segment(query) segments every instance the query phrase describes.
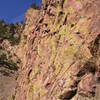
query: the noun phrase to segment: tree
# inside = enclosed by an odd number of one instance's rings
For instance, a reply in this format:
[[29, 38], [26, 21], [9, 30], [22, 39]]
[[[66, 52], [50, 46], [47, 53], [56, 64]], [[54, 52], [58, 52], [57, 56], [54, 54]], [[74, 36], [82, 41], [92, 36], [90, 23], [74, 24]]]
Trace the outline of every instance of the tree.
[[39, 9], [41, 8], [34, 3], [32, 3], [31, 8], [36, 9], [40, 10]]
[[4, 26], [5, 24], [5, 22], [2, 18], [0, 21], [0, 28]]

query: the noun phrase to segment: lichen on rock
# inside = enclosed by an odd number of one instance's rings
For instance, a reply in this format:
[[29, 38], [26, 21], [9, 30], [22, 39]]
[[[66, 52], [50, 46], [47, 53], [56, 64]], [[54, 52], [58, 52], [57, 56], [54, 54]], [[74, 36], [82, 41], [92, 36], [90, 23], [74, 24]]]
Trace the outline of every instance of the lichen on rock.
[[[99, 91], [97, 87], [100, 87], [100, 85], [98, 82], [100, 71], [99, 66], [100, 68], [100, 44], [99, 37], [100, 39], [99, 33], [100, 35], [99, 28], [100, 24], [98, 23], [100, 20], [100, 16], [99, 12], [100, 6], [99, 0], [64, 0], [43, 0], [41, 10], [37, 11], [37, 15], [34, 11], [28, 11], [33, 13], [29, 16], [29, 20], [32, 16], [36, 19], [31, 21], [27, 21], [28, 27], [25, 27], [25, 31], [29, 33], [28, 37], [26, 50], [26, 54], [24, 58], [25, 63], [21, 69], [20, 68], [21, 71], [18, 79], [19, 85], [15, 98], [15, 100], [30, 100], [28, 99], [35, 100], [60, 100], [58, 99], [65, 100], [90, 100], [94, 99], [95, 100], [99, 100], [99, 95], [98, 93]], [[31, 26], [31, 30], [30, 32], [30, 28], [29, 23]], [[36, 16], [32, 15], [36, 14]]]

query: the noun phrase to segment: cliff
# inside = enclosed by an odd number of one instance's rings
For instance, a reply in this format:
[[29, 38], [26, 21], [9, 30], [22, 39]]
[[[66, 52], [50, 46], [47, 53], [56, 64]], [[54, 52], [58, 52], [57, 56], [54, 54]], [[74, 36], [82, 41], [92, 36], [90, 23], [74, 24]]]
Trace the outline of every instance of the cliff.
[[26, 16], [26, 20], [25, 33], [28, 34], [27, 42], [26, 47], [24, 54], [23, 66], [20, 69], [18, 80], [19, 85], [17, 88], [15, 96], [15, 100], [99, 100], [100, 98], [100, 0], [43, 0], [41, 10], [34, 10], [32, 9], [28, 10], [28, 12]]

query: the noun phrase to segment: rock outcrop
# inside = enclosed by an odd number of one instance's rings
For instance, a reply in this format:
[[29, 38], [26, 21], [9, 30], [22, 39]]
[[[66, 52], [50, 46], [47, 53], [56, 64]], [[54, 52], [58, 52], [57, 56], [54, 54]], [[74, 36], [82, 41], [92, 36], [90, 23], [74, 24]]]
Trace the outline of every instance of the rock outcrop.
[[43, 0], [41, 10], [33, 10], [31, 9], [28, 11], [26, 28], [25, 29], [28, 35], [28, 36], [25, 54], [23, 62], [23, 66], [20, 69], [20, 71], [18, 81], [19, 85], [15, 96], [15, 100], [100, 100], [100, 0]]

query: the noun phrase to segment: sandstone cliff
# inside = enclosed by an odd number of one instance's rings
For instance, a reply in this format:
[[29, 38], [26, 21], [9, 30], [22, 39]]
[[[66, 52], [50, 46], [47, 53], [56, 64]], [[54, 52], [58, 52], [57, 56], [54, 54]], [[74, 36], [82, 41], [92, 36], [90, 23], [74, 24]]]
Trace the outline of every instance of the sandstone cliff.
[[18, 81], [19, 85], [15, 96], [15, 100], [100, 100], [100, 0], [43, 0], [41, 10], [38, 11], [30, 9], [27, 15], [25, 31], [28, 36], [25, 54], [23, 62], [23, 66], [20, 69], [20, 71]]

